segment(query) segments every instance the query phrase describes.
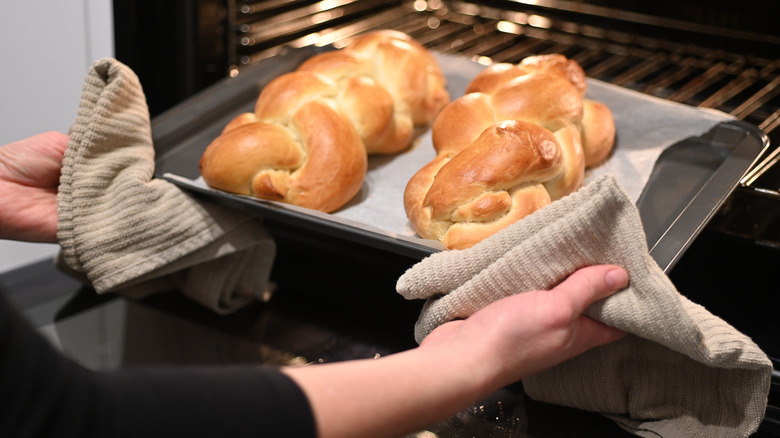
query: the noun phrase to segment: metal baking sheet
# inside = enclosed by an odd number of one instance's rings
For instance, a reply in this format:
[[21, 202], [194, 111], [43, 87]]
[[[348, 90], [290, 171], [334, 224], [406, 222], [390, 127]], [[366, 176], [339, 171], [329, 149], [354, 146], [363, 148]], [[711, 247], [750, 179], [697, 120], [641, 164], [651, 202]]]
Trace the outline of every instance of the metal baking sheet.
[[[652, 255], [662, 268], [668, 271], [725, 200], [768, 143], [767, 139], [756, 127], [733, 120], [725, 114], [675, 104], [589, 79], [588, 97], [606, 103], [615, 115], [617, 134], [615, 154], [606, 164], [588, 172], [588, 179], [610, 172], [637, 203], [644, 225]], [[402, 202], [402, 191], [410, 176], [434, 156], [429, 132], [423, 134], [409, 151], [397, 155], [370, 158], [366, 183], [353, 201], [339, 211], [329, 214], [210, 189], [199, 176], [198, 162], [206, 147], [235, 115], [252, 109], [260, 90], [272, 79], [295, 68], [306, 59], [325, 48], [307, 48], [289, 50], [242, 71], [240, 77], [225, 79], [154, 119], [152, 125], [157, 154], [157, 174], [184, 189], [232, 207], [298, 228], [349, 240], [399, 254], [421, 259], [444, 248], [437, 242], [420, 239], [407, 224]], [[448, 80], [448, 88], [453, 99], [461, 96], [468, 82], [485, 66], [459, 56], [436, 54]]]

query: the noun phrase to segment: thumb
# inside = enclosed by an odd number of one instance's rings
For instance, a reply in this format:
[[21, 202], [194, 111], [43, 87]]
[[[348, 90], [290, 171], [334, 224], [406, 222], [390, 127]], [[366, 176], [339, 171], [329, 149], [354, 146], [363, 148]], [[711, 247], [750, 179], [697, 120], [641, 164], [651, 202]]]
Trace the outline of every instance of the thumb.
[[626, 287], [629, 283], [629, 277], [627, 271], [621, 267], [613, 265], [596, 265], [579, 269], [552, 289], [555, 293], [566, 294], [570, 301], [574, 312], [580, 314], [588, 307], [595, 302], [605, 298]]
[[626, 336], [626, 332], [614, 327], [609, 326], [584, 314], [585, 309], [595, 302], [608, 297], [625, 288], [629, 283], [629, 275], [623, 268], [612, 265], [599, 265], [581, 269], [577, 271], [553, 289], [557, 293], [567, 294], [573, 307], [572, 311], [579, 315], [576, 322], [576, 341], [573, 343], [574, 347], [570, 352], [572, 358], [592, 348], [621, 339]]

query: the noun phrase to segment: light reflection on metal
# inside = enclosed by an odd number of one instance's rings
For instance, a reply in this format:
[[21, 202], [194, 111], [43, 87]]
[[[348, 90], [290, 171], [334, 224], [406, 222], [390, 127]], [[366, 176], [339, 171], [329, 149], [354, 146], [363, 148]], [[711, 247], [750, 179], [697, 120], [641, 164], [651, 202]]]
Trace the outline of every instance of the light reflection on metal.
[[528, 25], [539, 28], [544, 28], [546, 29], [552, 27], [552, 22], [549, 18], [537, 15], [529, 15], [528, 18]]
[[431, 29], [436, 29], [440, 26], [441, 22], [439, 18], [435, 17], [429, 17], [426, 22], [427, 26]]
[[[754, 184], [756, 180], [766, 172], [770, 170], [776, 166], [780, 165], [780, 147], [773, 151], [756, 165], [753, 169], [746, 174], [740, 182], [741, 185], [750, 187]], [[763, 191], [765, 193], [778, 195], [778, 190], [771, 191], [771, 189], [762, 188], [758, 187], [754, 187], [755, 190]]]
[[315, 44], [319, 41], [321, 37], [319, 33], [311, 33], [300, 38], [289, 44], [294, 47], [300, 48]]
[[315, 45], [319, 47], [323, 47], [332, 44], [334, 44], [338, 38], [338, 34], [331, 32], [323, 35], [316, 41]]
[[342, 17], [344, 13], [344, 11], [340, 9], [336, 10], [330, 11], [314, 14], [309, 21], [313, 24], [319, 24], [326, 23], [331, 20]]
[[338, 0], [324, 0], [320, 2], [315, 6], [319, 11], [323, 11], [336, 8], [347, 2], [345, 2]]
[[496, 29], [501, 32], [507, 33], [518, 34], [523, 34], [523, 30], [522, 26], [516, 23], [511, 22], [507, 21], [499, 21], [496, 25]]
[[479, 64], [488, 66], [492, 64], [493, 64], [493, 59], [487, 56], [480, 56], [474, 59]]

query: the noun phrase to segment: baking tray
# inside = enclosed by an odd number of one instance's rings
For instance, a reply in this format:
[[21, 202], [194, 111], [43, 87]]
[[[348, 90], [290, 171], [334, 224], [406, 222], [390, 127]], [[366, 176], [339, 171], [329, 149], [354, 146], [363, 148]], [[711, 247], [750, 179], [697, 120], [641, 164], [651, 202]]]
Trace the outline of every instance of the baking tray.
[[[616, 154], [606, 164], [588, 173], [588, 179], [604, 173], [612, 173], [637, 203], [651, 255], [667, 273], [723, 203], [768, 144], [768, 138], [755, 126], [733, 120], [725, 114], [678, 105], [589, 79], [588, 97], [604, 102], [613, 110], [617, 128]], [[401, 200], [403, 189], [411, 174], [433, 157], [429, 131], [408, 151], [395, 156], [370, 158], [366, 183], [353, 201], [338, 212], [328, 214], [270, 201], [232, 194], [208, 188], [199, 176], [198, 163], [204, 150], [235, 115], [252, 109], [260, 90], [272, 79], [295, 68], [304, 60], [328, 48], [309, 47], [301, 49], [285, 49], [278, 55], [243, 70], [238, 77], [224, 79], [152, 120], [153, 139], [157, 153], [157, 175], [192, 193], [293, 228], [355, 242], [381, 250], [419, 259], [444, 249], [439, 243], [417, 237], [408, 225]], [[469, 80], [485, 66], [458, 56], [437, 53], [453, 99], [461, 95]], [[381, 223], [386, 218], [396, 221], [391, 224]]]

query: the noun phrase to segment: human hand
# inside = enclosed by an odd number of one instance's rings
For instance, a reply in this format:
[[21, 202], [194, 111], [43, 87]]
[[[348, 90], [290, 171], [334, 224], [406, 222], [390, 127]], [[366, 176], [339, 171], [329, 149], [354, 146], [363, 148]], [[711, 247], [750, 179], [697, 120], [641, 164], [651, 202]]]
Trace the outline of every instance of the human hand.
[[311, 404], [321, 437], [403, 436], [455, 413], [494, 391], [573, 357], [593, 347], [620, 339], [625, 333], [581, 314], [591, 303], [608, 296], [627, 285], [629, 276], [623, 268], [599, 265], [581, 269], [549, 291], [530, 291], [511, 296], [490, 304], [466, 319], [443, 324], [429, 334], [417, 348], [376, 359], [349, 361], [299, 368], [288, 367], [283, 370], [300, 385]]
[[0, 209], [0, 239], [9, 239], [36, 242], [57, 242], [57, 191], [63, 158], [69, 139], [67, 135], [57, 132], [46, 132], [0, 147], [0, 198], [2, 205]]
[[530, 291], [508, 297], [488, 305], [465, 320], [452, 321], [439, 327], [423, 340], [421, 348], [441, 347], [452, 348], [475, 358], [474, 371], [487, 373], [483, 377], [495, 387], [500, 387], [517, 381], [581, 354], [591, 348], [617, 340], [625, 336], [624, 332], [583, 315], [584, 310], [594, 302], [604, 298], [628, 285], [628, 273], [620, 267], [608, 265], [600, 265], [580, 269], [550, 291]]

